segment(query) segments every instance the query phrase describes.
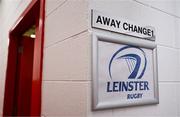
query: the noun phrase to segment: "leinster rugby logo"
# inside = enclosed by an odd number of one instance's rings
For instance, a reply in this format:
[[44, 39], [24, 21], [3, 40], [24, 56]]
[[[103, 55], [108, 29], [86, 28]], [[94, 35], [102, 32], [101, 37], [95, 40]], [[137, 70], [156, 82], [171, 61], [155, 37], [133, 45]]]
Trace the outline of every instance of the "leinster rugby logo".
[[[141, 48], [133, 46], [128, 46], [130, 45], [126, 46], [125, 46], [121, 48], [116, 52], [113, 55], [109, 63], [109, 75], [112, 80], [112, 65], [113, 61], [121, 60], [125, 60], [127, 64], [128, 69], [130, 73], [130, 76], [129, 74], [128, 79], [141, 79], [143, 76], [146, 69], [147, 63], [147, 61], [145, 53]], [[139, 53], [134, 53], [128, 52], [129, 53], [120, 54], [122, 53], [129, 49], [134, 49]], [[141, 56], [137, 54], [140, 53], [141, 55]]]
[[110, 80], [108, 81], [106, 85], [107, 87], [106, 92], [109, 93], [115, 92], [124, 93], [127, 95], [127, 99], [136, 99], [143, 98], [143, 94], [142, 91], [146, 91], [150, 90], [149, 86], [149, 82], [143, 77], [145, 73], [147, 65], [147, 60], [145, 52], [141, 48], [134, 46], [127, 45], [122, 47], [114, 53], [111, 56], [108, 68], [109, 76]]

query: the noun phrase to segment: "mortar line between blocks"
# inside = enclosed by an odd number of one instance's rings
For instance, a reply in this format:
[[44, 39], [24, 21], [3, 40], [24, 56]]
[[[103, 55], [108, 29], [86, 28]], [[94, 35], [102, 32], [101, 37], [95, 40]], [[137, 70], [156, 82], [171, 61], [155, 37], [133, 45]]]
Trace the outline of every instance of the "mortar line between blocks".
[[82, 34], [88, 31], [88, 29], [85, 30], [73, 35], [62, 40], [57, 41], [53, 43], [46, 46], [45, 49], [46, 49], [59, 43], [67, 40], [74, 37]]
[[133, 0], [133, 1], [145, 6], [153, 9], [161, 12], [174, 17], [180, 19], [180, 16], [175, 15], [171, 13], [169, 13], [160, 9], [155, 7], [141, 2], [137, 0]]
[[68, 0], [65, 0], [65, 1], [58, 5], [56, 5], [58, 6], [53, 9], [52, 8], [52, 12], [51, 10], [46, 16], [47, 17], [50, 15], [59, 8], [65, 4]]
[[67, 82], [80, 83], [91, 83], [91, 80], [43, 80], [43, 82]]

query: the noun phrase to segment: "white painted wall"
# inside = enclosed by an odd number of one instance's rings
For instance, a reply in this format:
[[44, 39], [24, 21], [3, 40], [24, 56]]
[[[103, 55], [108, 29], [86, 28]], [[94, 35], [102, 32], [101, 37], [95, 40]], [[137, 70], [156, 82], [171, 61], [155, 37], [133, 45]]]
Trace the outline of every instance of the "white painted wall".
[[[180, 90], [180, 60], [179, 62], [180, 53], [180, 1], [160, 0], [156, 1], [146, 0], [83, 0], [47, 0], [46, 9], [45, 48], [43, 79], [43, 89], [42, 112], [43, 116], [80, 117], [123, 117], [176, 117], [180, 116], [180, 103], [178, 100], [180, 97], [179, 88]], [[91, 8], [107, 14], [131, 20], [138, 23], [153, 26], [156, 28], [156, 43], [158, 46], [158, 60], [160, 104], [156, 105], [143, 106], [127, 108], [112, 109], [100, 111], [91, 111], [91, 82], [92, 84], [91, 75], [91, 30], [91, 13], [90, 15]]]
[[[46, 117], [58, 116], [59, 117], [135, 117], [133, 116], [142, 117], [179, 117], [180, 115], [180, 93], [178, 92], [180, 89], [180, 1], [176, 0], [158, 0], [154, 1], [150, 0], [85, 0], [46, 0], [46, 10], [45, 33], [45, 41], [43, 75], [42, 98], [42, 115]], [[127, 108], [112, 109], [100, 111], [92, 111], [91, 107], [91, 35], [90, 19], [91, 20], [90, 10], [94, 9], [104, 13], [131, 20], [138, 23], [154, 26], [156, 29], [156, 42], [158, 45], [158, 60], [160, 103], [157, 105], [143, 106]], [[2, 109], [4, 93], [5, 72], [6, 70], [8, 42], [8, 33], [10, 28], [28, 4], [30, 0], [0, 0], [0, 19], [1, 23], [0, 28], [0, 114], [2, 114]]]
[[[156, 39], [155, 43], [159, 46], [157, 48], [158, 52], [158, 56], [159, 86], [159, 92], [160, 104], [156, 105], [142, 106], [129, 108], [125, 108], [113, 109], [101, 111], [94, 112], [89, 109], [87, 112], [88, 117], [128, 117], [135, 117], [133, 116], [140, 117], [180, 117], [180, 109], [179, 107], [180, 103], [179, 99], [180, 77], [180, 60], [179, 56], [180, 52], [180, 47], [179, 43], [180, 37], [180, 32], [179, 28], [180, 22], [180, 13], [179, 15], [180, 7], [180, 1], [176, 0], [155, 0], [115, 0], [90, 0], [89, 7], [89, 13], [91, 8], [102, 12], [106, 14], [112, 15], [123, 18], [128, 19], [141, 24], [149, 25], [155, 27], [156, 31]], [[88, 101], [91, 103], [91, 100]]]
[[87, 105], [88, 87], [91, 82], [90, 79], [90, 34], [88, 31], [88, 0], [47, 0], [46, 9], [45, 34], [45, 45], [44, 56], [43, 79], [42, 104], [42, 115], [48, 117], [56, 116], [59, 117], [85, 117], [87, 114]]

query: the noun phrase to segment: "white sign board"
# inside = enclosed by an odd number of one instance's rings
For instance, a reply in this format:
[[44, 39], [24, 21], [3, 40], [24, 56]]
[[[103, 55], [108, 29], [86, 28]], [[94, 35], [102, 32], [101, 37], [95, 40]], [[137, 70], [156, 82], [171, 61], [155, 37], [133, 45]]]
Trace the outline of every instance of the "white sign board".
[[142, 26], [138, 24], [128, 20], [121, 18], [119, 18], [107, 15], [104, 14], [94, 10], [92, 10], [92, 27], [95, 28], [102, 29], [115, 32], [124, 34], [133, 36], [143, 38], [141, 39], [153, 40], [154, 42], [155, 38], [155, 28], [151, 26]]
[[93, 97], [94, 95], [93, 102], [93, 109], [99, 109], [119, 107], [130, 106], [137, 105], [152, 104], [158, 103], [158, 92], [156, 60], [156, 47], [154, 43], [132, 43], [128, 42], [128, 36], [118, 38], [108, 37], [102, 36], [94, 33], [93, 38]]

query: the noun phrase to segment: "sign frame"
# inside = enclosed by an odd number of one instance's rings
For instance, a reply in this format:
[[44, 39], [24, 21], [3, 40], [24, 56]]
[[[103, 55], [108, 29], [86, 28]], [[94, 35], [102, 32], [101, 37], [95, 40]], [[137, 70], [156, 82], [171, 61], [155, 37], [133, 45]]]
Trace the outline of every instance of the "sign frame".
[[[130, 36], [124, 35], [117, 35], [109, 33], [104, 34], [106, 33], [93, 32], [92, 35], [92, 74], [92, 81], [93, 79], [92, 88], [92, 109], [95, 110], [112, 108], [123, 107], [135, 106], [142, 105], [157, 104], [159, 103], [158, 78], [157, 53], [157, 45], [154, 43], [150, 41], [144, 40], [138, 40], [138, 38]], [[98, 64], [98, 43], [99, 41], [110, 42], [110, 43], [123, 44], [129, 45], [136, 46], [148, 49], [151, 49], [153, 53], [153, 65], [154, 91], [154, 99], [148, 100], [142, 100], [131, 103], [122, 103], [124, 102], [118, 103], [113, 103], [109, 102], [101, 103], [98, 102]]]

